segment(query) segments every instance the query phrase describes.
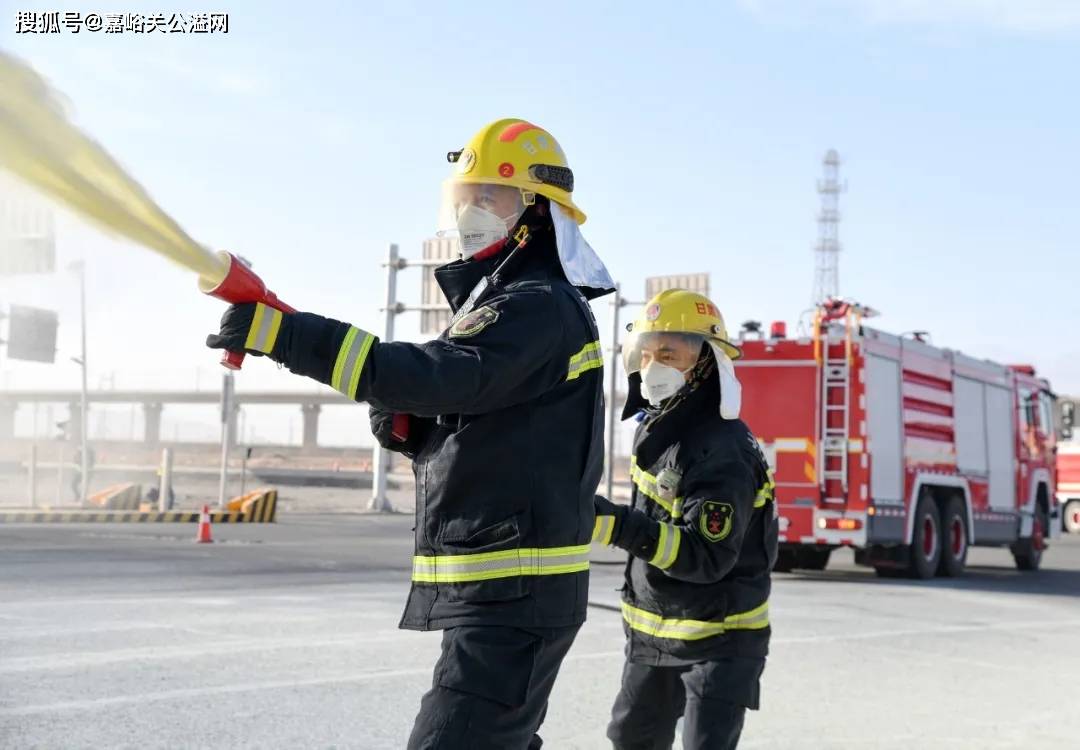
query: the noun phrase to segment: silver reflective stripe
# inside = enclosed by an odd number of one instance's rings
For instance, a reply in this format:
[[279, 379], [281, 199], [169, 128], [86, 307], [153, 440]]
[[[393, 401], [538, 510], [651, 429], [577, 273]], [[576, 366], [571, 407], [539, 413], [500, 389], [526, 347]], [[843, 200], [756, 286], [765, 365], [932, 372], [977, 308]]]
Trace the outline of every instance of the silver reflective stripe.
[[615, 516], [605, 515], [596, 515], [594, 530], [592, 540], [605, 545], [610, 545], [614, 527]]
[[600, 342], [596, 341], [588, 344], [580, 351], [570, 358], [568, 369], [567, 381], [574, 380], [588, 370], [602, 368], [603, 364], [601, 346]]
[[668, 524], [659, 524], [660, 534], [655, 553], [649, 563], [663, 570], [669, 568], [676, 560], [681, 539], [681, 532], [679, 528]]
[[516, 576], [535, 576], [582, 572], [588, 570], [590, 544], [569, 547], [553, 548], [523, 548], [489, 553], [437, 556], [414, 556], [412, 580], [416, 582], [437, 583], [454, 583], [487, 580]]
[[245, 343], [245, 348], [268, 354], [272, 351], [283, 317], [283, 313], [262, 303], [257, 303], [252, 325]]
[[336, 360], [331, 382], [333, 388], [350, 398], [355, 399], [360, 376], [362, 372], [367, 356], [374, 341], [374, 336], [351, 325], [341, 346]]
[[768, 601], [766, 603], [755, 609], [742, 613], [729, 616], [725, 618], [725, 625], [727, 629], [761, 629], [769, 625], [769, 610]]
[[697, 640], [718, 635], [731, 630], [749, 630], [762, 629], [769, 626], [769, 606], [767, 602], [749, 611], [728, 616], [722, 621], [708, 621], [673, 618], [666, 618], [623, 602], [622, 607], [624, 619], [632, 629], [654, 637], [678, 640]]

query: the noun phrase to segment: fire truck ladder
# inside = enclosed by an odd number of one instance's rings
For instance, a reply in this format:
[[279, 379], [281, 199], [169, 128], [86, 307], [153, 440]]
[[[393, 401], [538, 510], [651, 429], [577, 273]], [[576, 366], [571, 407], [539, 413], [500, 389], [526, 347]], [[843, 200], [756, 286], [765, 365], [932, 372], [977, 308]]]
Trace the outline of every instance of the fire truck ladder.
[[[833, 349], [839, 345], [833, 345], [827, 330], [822, 337], [823, 368], [820, 423], [822, 430], [819, 457], [819, 484], [826, 503], [846, 503], [848, 488], [850, 401], [851, 394], [849, 345], [843, 348], [843, 354], [838, 357], [833, 355]], [[828, 497], [829, 481], [839, 482], [841, 487], [841, 497]]]

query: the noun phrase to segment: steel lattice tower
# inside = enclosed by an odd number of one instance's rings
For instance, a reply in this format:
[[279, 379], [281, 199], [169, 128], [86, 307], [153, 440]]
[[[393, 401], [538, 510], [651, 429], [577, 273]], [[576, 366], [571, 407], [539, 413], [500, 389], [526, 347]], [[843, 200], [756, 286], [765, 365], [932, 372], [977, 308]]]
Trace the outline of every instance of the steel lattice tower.
[[839, 194], [845, 190], [839, 179], [840, 158], [836, 150], [831, 149], [826, 152], [823, 161], [823, 178], [818, 181], [817, 189], [821, 199], [821, 208], [818, 218], [818, 239], [815, 249], [816, 259], [813, 304], [817, 305], [829, 298], [839, 296], [838, 279], [839, 254], [841, 249], [838, 232], [840, 217], [838, 208]]

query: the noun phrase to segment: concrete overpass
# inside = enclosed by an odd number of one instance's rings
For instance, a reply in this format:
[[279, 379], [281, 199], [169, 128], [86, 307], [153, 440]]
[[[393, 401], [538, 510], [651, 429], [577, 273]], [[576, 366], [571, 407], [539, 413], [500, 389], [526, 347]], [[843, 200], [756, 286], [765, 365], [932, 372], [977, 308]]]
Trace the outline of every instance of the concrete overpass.
[[[211, 391], [158, 391], [106, 390], [88, 392], [88, 403], [140, 404], [145, 412], [143, 442], [151, 446], [161, 443], [161, 414], [167, 404], [220, 404], [220, 393]], [[318, 446], [318, 422], [321, 409], [323, 405], [346, 405], [354, 402], [335, 392], [304, 393], [300, 392], [236, 392], [230, 419], [229, 440], [235, 443], [237, 414], [240, 406], [252, 404], [267, 405], [298, 405], [303, 416], [303, 448], [312, 449]], [[77, 391], [20, 390], [0, 392], [0, 441], [14, 438], [15, 413], [20, 405], [39, 403], [69, 404], [70, 416], [68, 437], [77, 441], [81, 435], [81, 393]]]

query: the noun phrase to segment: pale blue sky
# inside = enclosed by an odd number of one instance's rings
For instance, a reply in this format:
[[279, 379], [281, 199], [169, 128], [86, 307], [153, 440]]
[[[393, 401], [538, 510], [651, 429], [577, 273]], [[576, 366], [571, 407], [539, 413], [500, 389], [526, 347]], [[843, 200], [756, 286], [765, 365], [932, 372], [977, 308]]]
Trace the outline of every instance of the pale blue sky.
[[[1080, 3], [1063, 0], [750, 0], [671, 4], [620, 2], [293, 3], [219, 2], [206, 9], [126, 2], [121, 7], [78, 4], [59, 9], [101, 12], [228, 10], [229, 35], [15, 36], [14, 11], [59, 8], [55, 3], [0, 1], [0, 46], [32, 62], [67, 94], [79, 123], [109, 148], [193, 236], [209, 245], [241, 252], [291, 304], [377, 329], [383, 274], [378, 262], [392, 240], [413, 256], [433, 228], [447, 150], [460, 147], [477, 127], [502, 115], [528, 118], [552, 131], [566, 150], [576, 176], [576, 199], [590, 217], [582, 230], [632, 297], [640, 295], [646, 275], [704, 270], [712, 273], [713, 296], [734, 329], [746, 318], [795, 320], [810, 298], [821, 154], [838, 148], [849, 190], [842, 198], [840, 290], [884, 312], [876, 325], [895, 332], [928, 328], [937, 343], [983, 357], [1035, 363], [1063, 392], [1080, 392], [1080, 300], [1076, 251], [1080, 228]], [[120, 386], [192, 387], [199, 367], [204, 388], [218, 375], [201, 339], [215, 326], [222, 305], [198, 295], [191, 275], [147, 253], [65, 224], [60, 251], [64, 260], [85, 254], [90, 265], [92, 383], [111, 370]], [[15, 302], [55, 302], [64, 316], [60, 345], [71, 347], [78, 331], [67, 278], [4, 280], [0, 293]], [[42, 366], [0, 361], [0, 375], [10, 387], [76, 385], [75, 365]], [[309, 387], [260, 361], [245, 370], [240, 388]], [[418, 275], [410, 271], [401, 279], [402, 296], [418, 298]], [[416, 338], [415, 317], [398, 321], [404, 337]], [[608, 306], [596, 304], [601, 326], [607, 331]]]

